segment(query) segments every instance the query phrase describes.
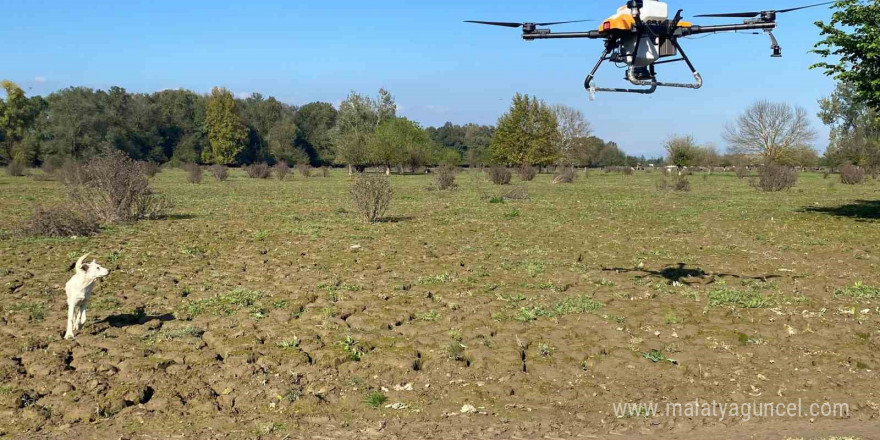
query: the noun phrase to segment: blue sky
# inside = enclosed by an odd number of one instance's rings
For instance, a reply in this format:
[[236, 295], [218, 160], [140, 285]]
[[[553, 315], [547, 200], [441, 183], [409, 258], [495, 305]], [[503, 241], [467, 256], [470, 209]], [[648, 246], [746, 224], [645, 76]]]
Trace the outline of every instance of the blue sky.
[[[582, 110], [600, 137], [618, 142], [629, 154], [661, 155], [663, 142], [671, 133], [694, 134], [699, 140], [725, 149], [721, 136], [724, 125], [756, 99], [786, 101], [806, 108], [812, 116], [819, 110], [816, 100], [832, 92], [835, 82], [808, 67], [819, 59], [808, 51], [819, 38], [814, 21], [831, 17], [828, 9], [820, 8], [781, 15], [776, 33], [785, 52], [784, 59], [770, 58], [769, 39], [764, 35], [727, 34], [682, 42], [706, 82], [700, 91], [671, 89], [648, 96], [601, 94], [592, 103], [581, 84], [603, 48], [601, 42], [587, 40], [521, 41], [518, 30], [465, 24], [462, 20], [549, 21], [576, 19], [603, 19], [612, 14], [624, 0], [597, 0], [578, 2], [555, 0], [463, 1], [417, 1], [387, 0], [375, 2], [348, 0], [228, 1], [222, 0], [90, 1], [0, 0], [3, 17], [0, 33], [4, 48], [0, 76], [16, 81], [32, 94], [45, 94], [74, 84], [104, 89], [114, 84], [139, 93], [171, 88], [185, 88], [204, 93], [219, 84], [241, 95], [258, 92], [298, 105], [317, 100], [339, 103], [350, 90], [372, 93], [385, 86], [396, 96], [402, 114], [429, 126], [452, 122], [494, 123], [517, 91]], [[684, 8], [686, 18], [701, 13], [743, 11], [797, 6], [810, 0], [743, 0], [731, 3], [684, 0], [670, 4], [670, 9]], [[667, 80], [692, 80], [683, 63], [657, 67]], [[599, 85], [621, 84], [623, 72], [607, 65], [598, 77]], [[814, 126], [820, 134], [816, 149], [824, 151], [828, 131], [814, 115]], [[596, 27], [595, 23], [555, 27], [558, 32]], [[694, 22], [712, 25], [726, 21], [712, 20]]]

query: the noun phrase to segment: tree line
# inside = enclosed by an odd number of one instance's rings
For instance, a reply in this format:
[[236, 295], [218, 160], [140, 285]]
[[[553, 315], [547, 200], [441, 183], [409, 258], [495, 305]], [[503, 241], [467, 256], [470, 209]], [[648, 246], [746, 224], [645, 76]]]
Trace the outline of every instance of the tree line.
[[[59, 165], [68, 160], [84, 161], [112, 150], [122, 150], [135, 160], [177, 164], [189, 163], [245, 165], [257, 162], [347, 166], [352, 170], [373, 166], [413, 170], [423, 166], [443, 164], [461, 165], [508, 164], [552, 165], [559, 162], [582, 166], [610, 166], [644, 164], [648, 159], [627, 156], [617, 145], [594, 136], [580, 111], [560, 106], [552, 108], [535, 98], [516, 95], [509, 113], [499, 119], [499, 126], [447, 123], [443, 126], [423, 128], [418, 123], [397, 115], [394, 97], [383, 88], [375, 97], [353, 92], [336, 108], [327, 102], [313, 102], [297, 107], [257, 93], [242, 99], [223, 88], [215, 88], [205, 95], [186, 90], [165, 90], [150, 94], [129, 92], [117, 86], [105, 91], [73, 86], [48, 95], [27, 97], [22, 89], [8, 80], [1, 83], [7, 99], [0, 99], [0, 165], [15, 162], [28, 166]], [[529, 120], [528, 132], [511, 132], [511, 126]]]

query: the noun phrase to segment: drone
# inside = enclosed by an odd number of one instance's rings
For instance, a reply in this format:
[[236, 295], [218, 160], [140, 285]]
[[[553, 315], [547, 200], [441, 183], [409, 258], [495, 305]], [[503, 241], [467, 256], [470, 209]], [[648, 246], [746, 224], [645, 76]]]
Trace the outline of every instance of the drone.
[[[538, 23], [529, 22], [523, 23], [483, 21], [465, 21], [471, 23], [522, 29], [522, 38], [527, 41], [550, 39], [600, 39], [605, 41], [604, 51], [583, 84], [593, 100], [596, 92], [610, 92], [652, 94], [660, 87], [671, 87], [697, 89], [703, 86], [703, 79], [682, 48], [679, 40], [693, 35], [729, 32], [764, 31], [770, 36], [772, 57], [782, 57], [782, 49], [772, 32], [777, 26], [777, 15], [789, 12], [832, 4], [834, 1], [786, 9], [761, 11], [695, 15], [695, 17], [711, 17], [744, 18], [744, 23], [706, 26], [699, 26], [683, 20], [681, 8], [671, 20], [667, 3], [657, 0], [629, 0], [626, 5], [619, 8], [616, 14], [603, 21], [596, 31], [553, 33], [547, 26], [594, 21], [584, 20]], [[609, 88], [597, 87], [593, 82], [596, 73], [606, 60], [626, 68], [625, 79], [639, 88]], [[678, 83], [658, 81], [655, 65], [684, 62], [690, 69], [695, 79], [695, 83]]]

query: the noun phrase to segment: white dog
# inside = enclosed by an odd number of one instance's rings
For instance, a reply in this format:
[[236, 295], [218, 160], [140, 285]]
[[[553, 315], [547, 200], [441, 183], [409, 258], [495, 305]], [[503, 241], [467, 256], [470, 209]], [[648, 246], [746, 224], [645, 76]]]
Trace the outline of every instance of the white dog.
[[94, 260], [90, 263], [83, 263], [89, 254], [86, 254], [79, 258], [75, 266], [76, 273], [66, 284], [65, 289], [67, 298], [68, 310], [68, 315], [65, 339], [73, 339], [82, 326], [86, 321], [86, 311], [91, 294], [95, 283], [98, 279], [109, 275], [109, 270], [102, 267]]

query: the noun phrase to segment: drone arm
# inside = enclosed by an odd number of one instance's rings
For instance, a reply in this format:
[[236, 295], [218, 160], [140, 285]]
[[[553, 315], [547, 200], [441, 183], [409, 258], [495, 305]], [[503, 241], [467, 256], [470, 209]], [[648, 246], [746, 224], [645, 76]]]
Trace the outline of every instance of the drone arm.
[[774, 30], [778, 25], [774, 22], [758, 22], [754, 23], [735, 24], [725, 25], [683, 27], [676, 30], [676, 37], [683, 37], [691, 35], [726, 32], [733, 32], [753, 30]]
[[523, 39], [529, 41], [540, 39], [575, 39], [579, 38], [598, 39], [606, 38], [598, 31], [574, 32], [554, 33], [548, 32], [541, 32], [523, 33]]

